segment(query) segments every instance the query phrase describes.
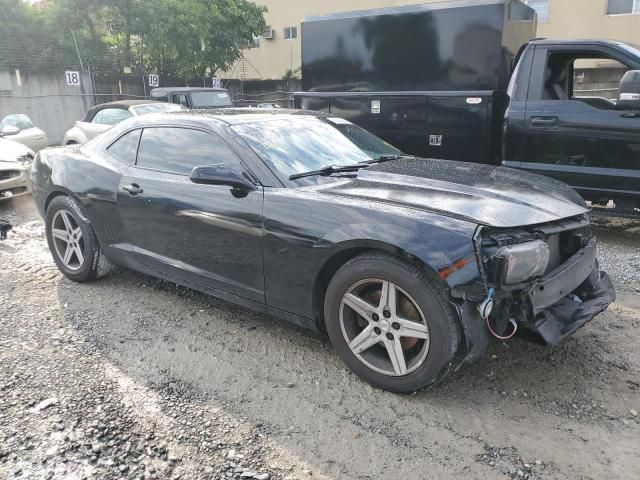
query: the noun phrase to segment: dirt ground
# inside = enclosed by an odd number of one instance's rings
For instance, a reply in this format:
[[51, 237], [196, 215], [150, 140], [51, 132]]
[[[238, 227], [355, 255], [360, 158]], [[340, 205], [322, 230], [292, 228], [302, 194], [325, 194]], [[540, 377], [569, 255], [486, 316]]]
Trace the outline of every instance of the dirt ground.
[[601, 264], [613, 275], [619, 301], [564, 344], [551, 350], [517, 340], [504, 344], [495, 341], [483, 361], [461, 370], [445, 384], [421, 394], [402, 396], [375, 390], [347, 371], [324, 337], [174, 285], [122, 269], [95, 283], [76, 285], [57, 272], [46, 247], [42, 223], [28, 197], [0, 204], [0, 216], [17, 227], [0, 246], [0, 478], [235, 478], [444, 479], [449, 478], [638, 479], [640, 470], [640, 240], [637, 225], [622, 224], [598, 226]]

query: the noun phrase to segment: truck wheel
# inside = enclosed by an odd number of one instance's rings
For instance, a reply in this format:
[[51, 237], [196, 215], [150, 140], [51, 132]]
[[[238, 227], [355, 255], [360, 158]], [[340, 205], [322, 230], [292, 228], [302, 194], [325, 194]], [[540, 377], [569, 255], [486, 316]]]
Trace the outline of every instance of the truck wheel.
[[51, 201], [45, 216], [46, 238], [55, 263], [61, 272], [70, 279], [77, 282], [86, 282], [102, 277], [111, 270], [112, 265], [103, 253], [92, 227], [78, 202], [69, 196], [58, 196]]
[[394, 392], [408, 393], [423, 389], [444, 378], [454, 368], [453, 362], [460, 340], [460, 331], [457, 315], [446, 299], [444, 291], [427, 278], [423, 272], [409, 263], [384, 253], [370, 253], [358, 256], [341, 267], [331, 280], [326, 293], [324, 307], [326, 327], [331, 341], [340, 356], [353, 372], [374, 386]]

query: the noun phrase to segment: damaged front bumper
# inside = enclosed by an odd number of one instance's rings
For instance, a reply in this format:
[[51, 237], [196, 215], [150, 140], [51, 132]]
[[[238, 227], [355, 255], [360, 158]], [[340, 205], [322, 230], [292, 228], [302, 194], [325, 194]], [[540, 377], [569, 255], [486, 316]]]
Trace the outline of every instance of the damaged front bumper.
[[593, 237], [587, 245], [560, 266], [537, 281], [528, 292], [528, 299], [532, 309], [533, 319], [526, 327], [536, 333], [545, 344], [556, 345], [579, 329], [608, 307], [616, 298], [614, 288], [607, 274], [599, 269], [596, 257], [596, 241]]
[[606, 273], [598, 269], [598, 265], [596, 261], [592, 265], [592, 270], [587, 279], [575, 291], [559, 300], [537, 314], [530, 329], [539, 335], [546, 345], [557, 345], [606, 309], [616, 298], [615, 290], [610, 279]]
[[[599, 269], [596, 257], [596, 241], [593, 237], [585, 246], [557, 268], [518, 292], [496, 292], [502, 299], [502, 308], [492, 315], [501, 315], [504, 311], [513, 313], [518, 325], [518, 337], [548, 345], [557, 345], [585, 325], [615, 301], [616, 295], [611, 281], [607, 274]], [[465, 301], [457, 306], [465, 334], [467, 346], [465, 358], [465, 363], [472, 362], [483, 355], [488, 345], [489, 337], [486, 321], [479, 314], [475, 302]], [[510, 299], [514, 308], [506, 308], [505, 297]]]

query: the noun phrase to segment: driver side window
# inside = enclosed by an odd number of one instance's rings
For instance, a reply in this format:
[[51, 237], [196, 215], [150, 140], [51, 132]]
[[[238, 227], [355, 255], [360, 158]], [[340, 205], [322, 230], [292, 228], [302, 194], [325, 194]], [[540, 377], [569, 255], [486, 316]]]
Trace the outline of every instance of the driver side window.
[[595, 108], [607, 110], [615, 110], [620, 81], [624, 75], [631, 68], [599, 52], [580, 51], [576, 52], [566, 52], [556, 53], [552, 52], [548, 56], [544, 75], [543, 100], [577, 100], [588, 104]]
[[212, 133], [187, 128], [171, 127], [151, 127], [143, 130], [137, 157], [137, 166], [153, 170], [183, 175], [190, 175], [193, 167], [224, 163], [239, 172], [243, 171], [240, 160], [221, 138]]
[[183, 106], [188, 108], [188, 102], [186, 94], [173, 94], [172, 97], [172, 103], [179, 104]]

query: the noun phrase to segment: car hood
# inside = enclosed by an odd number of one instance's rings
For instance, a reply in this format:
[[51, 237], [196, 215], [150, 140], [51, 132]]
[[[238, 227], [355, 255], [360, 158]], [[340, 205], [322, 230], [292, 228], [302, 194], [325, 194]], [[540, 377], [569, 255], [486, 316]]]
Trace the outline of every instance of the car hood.
[[0, 138], [0, 162], [16, 162], [18, 158], [28, 155], [35, 156], [34, 152], [27, 147], [17, 142], [16, 142], [2, 138]]
[[572, 189], [564, 183], [542, 176], [515, 169], [460, 162], [432, 159], [411, 158], [390, 161], [359, 170], [356, 178], [350, 181], [326, 184], [319, 188], [327, 194], [353, 197], [431, 211], [484, 225], [498, 227], [512, 227], [546, 223], [586, 213], [588, 208], [583, 199]]

